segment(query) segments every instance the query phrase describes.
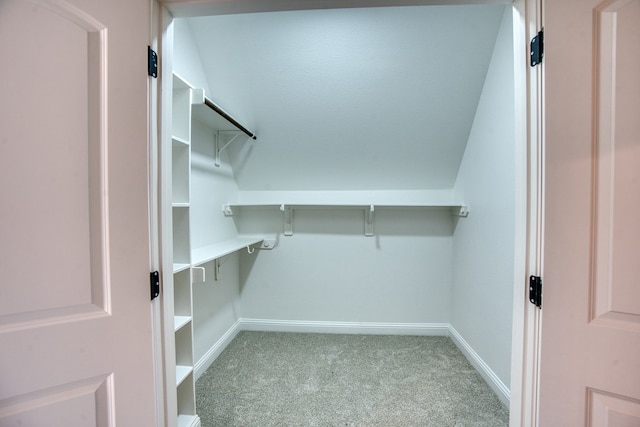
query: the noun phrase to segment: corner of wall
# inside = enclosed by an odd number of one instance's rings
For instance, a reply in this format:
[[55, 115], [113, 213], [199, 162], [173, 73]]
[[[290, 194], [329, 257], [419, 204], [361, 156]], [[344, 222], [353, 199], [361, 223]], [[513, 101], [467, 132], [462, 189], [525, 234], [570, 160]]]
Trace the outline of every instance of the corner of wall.
[[471, 208], [471, 214], [457, 225], [453, 240], [453, 278], [451, 316], [450, 321], [457, 334], [470, 345], [504, 384], [509, 384], [511, 360], [511, 330], [513, 306], [513, 279], [515, 248], [515, 170], [514, 133], [513, 36], [512, 12], [510, 7], [505, 7], [493, 54], [454, 189], [456, 196], [464, 195], [464, 200]]

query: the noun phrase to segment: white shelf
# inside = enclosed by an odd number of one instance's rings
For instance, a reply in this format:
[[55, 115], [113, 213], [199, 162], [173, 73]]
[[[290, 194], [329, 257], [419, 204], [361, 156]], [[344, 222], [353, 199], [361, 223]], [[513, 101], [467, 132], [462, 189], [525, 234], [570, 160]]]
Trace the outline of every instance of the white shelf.
[[178, 415], [177, 426], [180, 427], [193, 427], [200, 426], [199, 417], [195, 415], [190, 415], [180, 414]]
[[186, 140], [178, 136], [174, 136], [176, 135], [172, 136], [172, 142], [173, 146], [178, 147], [187, 147], [190, 145], [189, 141]]
[[189, 323], [192, 319], [190, 316], [181, 316], [177, 315], [175, 316], [174, 317], [174, 331], [178, 331], [181, 328]]
[[450, 209], [454, 215], [465, 216], [468, 212], [468, 207], [457, 198], [452, 190], [415, 190], [393, 191], [388, 190], [370, 191], [359, 190], [353, 191], [347, 190], [343, 191], [239, 191], [237, 198], [223, 207], [224, 214], [228, 216], [233, 215], [234, 208], [277, 208], [300, 209], [326, 209], [353, 208], [370, 210], [373, 205], [374, 210], [378, 208], [391, 209], [433, 209], [437, 208]]
[[312, 208], [354, 208], [365, 209], [373, 206], [377, 208], [460, 208], [466, 206], [461, 203], [349, 203], [333, 202], [303, 203], [292, 201], [285, 201], [281, 203], [231, 203], [224, 206], [232, 209], [238, 207], [254, 207], [279, 208], [283, 206], [296, 209]]
[[188, 376], [193, 370], [194, 369], [190, 366], [186, 366], [178, 365], [176, 367], [176, 386], [180, 385]]
[[193, 249], [192, 254], [192, 265], [196, 266], [203, 264], [212, 260], [217, 259], [249, 246], [262, 242], [265, 238], [256, 236], [252, 237], [240, 236], [239, 238], [224, 241], [203, 247]]
[[241, 132], [233, 124], [207, 106], [203, 103], [194, 103], [192, 106], [192, 110], [193, 118], [196, 119], [205, 124], [213, 130], [232, 131]]
[[173, 266], [173, 273], [177, 273], [184, 270], [188, 269], [190, 266], [190, 264], [186, 263], [174, 263]]
[[173, 209], [174, 208], [188, 208], [190, 207], [190, 203], [186, 202], [176, 202], [172, 204]]
[[282, 205], [280, 204], [310, 206], [314, 205], [341, 206], [358, 206], [363, 205], [390, 206], [448, 206], [464, 204], [456, 196], [452, 190], [399, 190], [395, 191], [387, 190], [363, 190], [301, 191], [245, 191], [238, 192], [235, 200], [229, 200], [229, 204], [242, 206], [261, 205]]
[[446, 209], [450, 210], [451, 215], [457, 217], [467, 217], [469, 213], [469, 207], [459, 202], [453, 200], [452, 193], [447, 191], [404, 191], [399, 197], [391, 195], [386, 191], [375, 192], [357, 191], [320, 191], [316, 192], [250, 192], [240, 195], [236, 202], [223, 205], [222, 210], [225, 216], [233, 216], [239, 208], [264, 208], [278, 209], [283, 212], [284, 222], [284, 236], [293, 236], [293, 211], [301, 209], [361, 209], [364, 213], [364, 236], [374, 236], [374, 217], [377, 210], [383, 209], [441, 210]]

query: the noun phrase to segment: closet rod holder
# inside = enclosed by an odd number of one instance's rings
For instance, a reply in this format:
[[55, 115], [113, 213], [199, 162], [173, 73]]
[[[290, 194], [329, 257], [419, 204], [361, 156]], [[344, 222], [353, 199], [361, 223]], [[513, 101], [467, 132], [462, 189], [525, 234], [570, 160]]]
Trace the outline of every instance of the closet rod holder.
[[204, 100], [204, 104], [213, 110], [232, 124], [248, 136], [254, 140], [258, 139], [255, 134], [247, 129], [238, 122], [237, 121], [209, 99], [205, 97]]

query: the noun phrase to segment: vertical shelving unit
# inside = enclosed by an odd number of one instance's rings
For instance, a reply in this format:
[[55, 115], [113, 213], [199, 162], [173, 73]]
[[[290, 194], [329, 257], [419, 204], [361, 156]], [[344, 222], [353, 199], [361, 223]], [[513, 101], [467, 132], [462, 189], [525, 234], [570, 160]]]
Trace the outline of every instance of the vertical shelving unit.
[[[200, 427], [200, 420], [196, 413], [194, 358], [193, 279], [194, 268], [243, 248], [261, 243], [264, 238], [240, 236], [224, 241], [215, 241], [203, 247], [194, 247], [190, 237], [192, 225], [191, 220], [193, 215], [191, 193], [192, 119], [204, 121], [216, 137], [221, 132], [227, 133], [246, 134], [248, 138], [256, 139], [255, 135], [242, 126], [215, 104], [204, 96], [204, 89], [196, 89], [175, 73], [173, 79], [171, 126], [171, 145], [162, 151], [168, 157], [164, 169], [171, 174], [170, 196], [166, 190], [163, 195], [164, 211], [170, 212], [171, 218], [164, 221], [164, 230], [171, 235], [170, 253], [165, 258], [165, 272], [170, 271], [170, 280], [165, 276], [166, 328], [172, 328], [173, 336], [167, 339], [167, 350], [174, 358], [167, 357], [167, 379], [171, 383], [175, 374], [175, 393], [169, 389], [167, 400], [168, 427]], [[223, 149], [234, 140], [226, 141], [224, 146], [220, 146], [216, 138], [215, 143], [216, 160]], [[172, 206], [167, 206], [169, 199]], [[169, 185], [168, 177], [165, 186]]]
[[[200, 421], [196, 413], [194, 379], [192, 289], [190, 243], [190, 157], [192, 89], [189, 84], [174, 74], [173, 80], [171, 158], [171, 207], [173, 275], [173, 304], [175, 367], [175, 398], [177, 419], [174, 423], [178, 427], [200, 427]], [[174, 425], [171, 419], [169, 425]]]

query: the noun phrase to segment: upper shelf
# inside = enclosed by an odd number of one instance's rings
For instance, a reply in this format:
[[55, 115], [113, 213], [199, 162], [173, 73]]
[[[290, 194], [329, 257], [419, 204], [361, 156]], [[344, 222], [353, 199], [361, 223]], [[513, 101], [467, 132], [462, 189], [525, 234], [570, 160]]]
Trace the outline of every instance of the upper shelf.
[[367, 236], [373, 236], [374, 216], [376, 209], [449, 209], [452, 215], [458, 217], [467, 217], [469, 213], [469, 207], [462, 203], [456, 202], [452, 191], [446, 190], [420, 190], [388, 191], [240, 191], [235, 202], [223, 205], [222, 209], [225, 216], [233, 216], [236, 209], [255, 207], [259, 208], [263, 207], [278, 208], [283, 212], [284, 220], [284, 235], [289, 236], [293, 235], [293, 210], [298, 209], [321, 208], [321, 209], [350, 208], [362, 209], [364, 213], [365, 228], [363, 233]]
[[233, 207], [278, 207], [301, 208], [325, 207], [336, 208], [341, 207], [350, 208], [369, 208], [373, 206], [377, 208], [451, 208], [456, 212], [466, 206], [455, 198], [451, 190], [413, 190], [395, 191], [386, 190], [382, 191], [239, 191], [236, 200], [232, 201], [225, 205], [225, 214], [232, 215]]
[[[215, 130], [228, 131], [238, 131], [244, 133], [253, 140], [257, 139], [255, 132], [249, 130], [214, 102], [205, 96], [204, 89], [194, 87], [186, 80], [176, 73], [173, 74], [174, 106], [174, 110], [177, 108], [186, 114], [187, 118], [190, 115], [207, 124]], [[190, 132], [186, 129], [187, 125], [183, 120], [179, 120], [179, 129], [176, 133], [175, 112], [174, 113], [174, 129], [173, 136], [183, 141], [189, 141], [190, 137]], [[186, 108], [185, 104], [193, 108]], [[186, 115], [181, 115], [181, 119]]]
[[242, 132], [252, 139], [257, 140], [255, 133], [249, 130], [221, 108], [221, 107], [205, 96], [204, 89], [192, 89], [193, 116], [203, 122], [207, 124], [216, 130], [227, 131], [238, 131]]

